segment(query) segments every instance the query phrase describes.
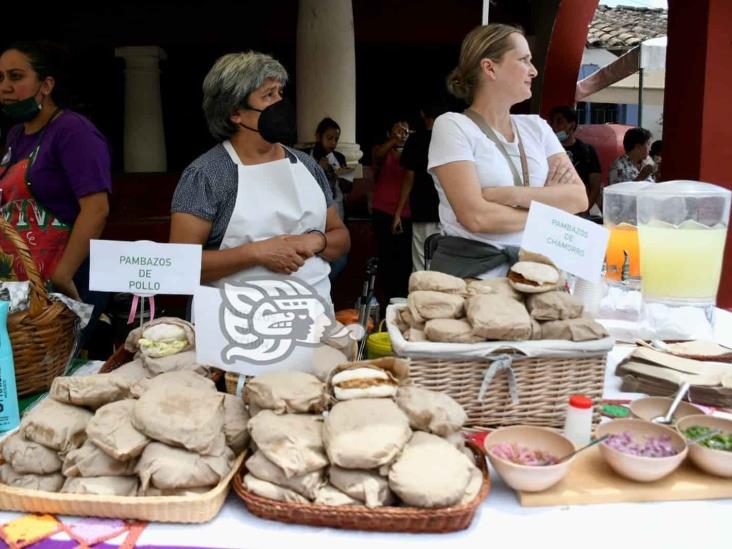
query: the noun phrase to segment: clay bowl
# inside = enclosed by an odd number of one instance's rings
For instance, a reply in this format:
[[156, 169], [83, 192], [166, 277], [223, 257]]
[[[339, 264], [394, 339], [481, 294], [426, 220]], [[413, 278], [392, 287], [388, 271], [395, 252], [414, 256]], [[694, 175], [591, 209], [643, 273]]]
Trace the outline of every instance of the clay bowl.
[[678, 468], [688, 453], [688, 448], [684, 438], [672, 428], [637, 419], [618, 419], [597, 426], [595, 430], [595, 437], [599, 438], [607, 434], [620, 434], [626, 432], [630, 434], [636, 442], [642, 444], [648, 436], [657, 437], [670, 436], [672, 448], [677, 451], [676, 455], [665, 457], [645, 457], [622, 452], [611, 447], [605, 442], [599, 444], [600, 453], [611, 468], [618, 474], [626, 478], [640, 482], [652, 482], [660, 479], [668, 475]]
[[[632, 402], [629, 408], [632, 416], [638, 419], [649, 421], [658, 416], [665, 416], [672, 402], [673, 398], [669, 397], [645, 397]], [[672, 418], [674, 424], [680, 419], [690, 415], [695, 415], [704, 414], [703, 410], [685, 401], [681, 401], [678, 406]]]
[[560, 458], [574, 451], [575, 447], [569, 439], [558, 432], [548, 428], [533, 426], [510, 426], [497, 429], [487, 436], [484, 443], [487, 455], [493, 467], [506, 483], [510, 487], [515, 490], [529, 492], [537, 492], [545, 490], [557, 483], [566, 475], [574, 461], [574, 457], [560, 464], [538, 466], [520, 465], [494, 455], [490, 449], [501, 443], [517, 444], [533, 450], [539, 450]]
[[[716, 449], [708, 448], [692, 442], [689, 446], [689, 456], [691, 460], [697, 467], [706, 472], [721, 477], [732, 477], [732, 451], [728, 451]], [[732, 431], [732, 421], [727, 419], [706, 415], [698, 415], [694, 416], [688, 416], [680, 420], [676, 425], [676, 429], [683, 435], [683, 431], [695, 425], [721, 430], [725, 434], [729, 435]]]

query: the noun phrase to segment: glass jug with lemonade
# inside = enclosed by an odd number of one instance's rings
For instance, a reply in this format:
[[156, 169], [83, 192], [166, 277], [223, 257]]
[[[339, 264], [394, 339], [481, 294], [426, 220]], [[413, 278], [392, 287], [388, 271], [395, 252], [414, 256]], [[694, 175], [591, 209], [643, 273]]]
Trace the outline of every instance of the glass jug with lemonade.
[[720, 280], [730, 213], [730, 191], [717, 185], [693, 181], [673, 181], [654, 185], [639, 195], [637, 207], [641, 258], [641, 287], [644, 304], [655, 303], [672, 307], [687, 306], [703, 308], [707, 319], [713, 326], [713, 316]]
[[606, 253], [607, 280], [612, 281], [621, 281], [623, 268], [626, 261], [626, 254], [629, 267], [629, 276], [635, 278], [640, 277], [640, 251], [637, 224], [637, 197], [640, 192], [654, 185], [650, 182], [625, 182], [612, 185], [603, 189], [603, 218], [605, 227], [611, 232]]

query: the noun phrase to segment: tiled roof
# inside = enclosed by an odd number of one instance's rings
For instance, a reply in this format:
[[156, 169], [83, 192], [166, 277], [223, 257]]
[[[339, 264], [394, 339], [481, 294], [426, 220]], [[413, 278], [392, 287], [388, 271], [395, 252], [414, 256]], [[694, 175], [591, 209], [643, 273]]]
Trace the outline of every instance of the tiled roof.
[[667, 10], [637, 7], [622, 6], [612, 7], [599, 5], [591, 23], [587, 39], [587, 48], [602, 48], [618, 52], [624, 52], [646, 40], [667, 34]]

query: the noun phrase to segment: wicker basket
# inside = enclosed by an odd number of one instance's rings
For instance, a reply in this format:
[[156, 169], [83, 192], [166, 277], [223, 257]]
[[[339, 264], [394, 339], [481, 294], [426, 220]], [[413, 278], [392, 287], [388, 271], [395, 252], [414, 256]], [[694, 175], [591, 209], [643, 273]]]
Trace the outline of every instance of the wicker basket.
[[235, 476], [233, 482], [234, 489], [251, 513], [262, 518], [288, 523], [369, 531], [420, 533], [445, 533], [466, 529], [470, 524], [478, 507], [488, 494], [490, 487], [490, 479], [484, 454], [476, 444], [468, 440], [467, 444], [476, 457], [476, 462], [483, 475], [484, 481], [478, 496], [468, 504], [446, 508], [426, 509], [407, 507], [392, 507], [368, 508], [364, 506], [336, 506], [283, 502], [262, 497], [249, 492], [243, 484], [243, 477], [247, 469], [243, 464], [240, 473]]
[[51, 493], [12, 487], [0, 484], [0, 509], [8, 511], [17, 511], [95, 517], [144, 520], [149, 521], [183, 523], [199, 523], [208, 522], [216, 516], [223, 505], [229, 492], [230, 482], [242, 464], [244, 453], [236, 459], [230, 472], [214, 489], [200, 495], [188, 496], [123, 497]]
[[79, 324], [78, 317], [60, 301], [51, 301], [26, 243], [10, 223], [0, 216], [0, 227], [4, 237], [13, 244], [22, 262], [30, 282], [30, 303], [29, 310], [12, 313], [8, 319], [8, 330], [13, 351], [17, 391], [22, 396], [47, 390], [56, 376], [63, 374], [74, 352], [79, 334]]
[[[394, 323], [395, 310], [390, 306], [387, 314], [389, 331], [396, 355], [411, 358], [410, 378], [416, 385], [448, 394], [463, 406], [468, 416], [467, 430], [483, 430], [510, 425], [534, 425], [561, 428], [564, 423], [568, 398], [573, 394], [586, 395], [599, 405], [603, 393], [607, 356], [614, 343], [611, 338], [585, 343], [549, 341], [511, 342], [496, 342], [473, 344], [410, 343], [405, 341]], [[497, 356], [510, 356], [510, 370], [514, 376], [517, 402], [512, 399], [508, 370], [498, 371], [485, 388], [487, 374]], [[600, 419], [600, 407], [596, 405], [593, 419], [596, 424]], [[479, 398], [481, 388], [485, 390], [483, 398]], [[433, 347], [441, 351], [430, 352]], [[532, 356], [521, 354], [528, 351]]]

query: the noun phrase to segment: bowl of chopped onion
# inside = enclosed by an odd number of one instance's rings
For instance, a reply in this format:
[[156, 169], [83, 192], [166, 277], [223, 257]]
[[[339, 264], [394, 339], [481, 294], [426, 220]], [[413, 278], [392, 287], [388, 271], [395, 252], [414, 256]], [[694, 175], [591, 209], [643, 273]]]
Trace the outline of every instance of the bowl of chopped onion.
[[566, 475], [572, 464], [574, 457], [560, 463], [561, 458], [574, 451], [575, 447], [569, 439], [558, 432], [548, 428], [533, 426], [510, 426], [496, 429], [485, 440], [484, 445], [491, 464], [508, 486], [515, 490], [529, 492], [537, 492], [545, 490], [557, 483]]
[[[697, 467], [706, 472], [721, 477], [732, 477], [732, 421], [719, 417], [704, 415], [688, 416], [677, 422], [676, 428], [685, 438], [698, 440], [698, 442], [689, 444], [689, 458]], [[718, 431], [718, 434], [707, 437], [712, 431]]]
[[619, 475], [640, 482], [653, 482], [670, 474], [680, 465], [688, 453], [688, 449], [685, 439], [671, 428], [639, 419], [618, 419], [599, 425], [595, 430], [596, 438], [611, 435], [600, 444], [600, 453], [611, 468]]

